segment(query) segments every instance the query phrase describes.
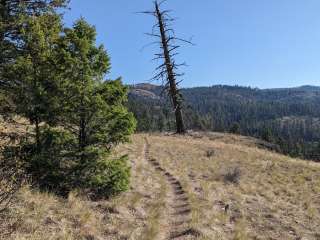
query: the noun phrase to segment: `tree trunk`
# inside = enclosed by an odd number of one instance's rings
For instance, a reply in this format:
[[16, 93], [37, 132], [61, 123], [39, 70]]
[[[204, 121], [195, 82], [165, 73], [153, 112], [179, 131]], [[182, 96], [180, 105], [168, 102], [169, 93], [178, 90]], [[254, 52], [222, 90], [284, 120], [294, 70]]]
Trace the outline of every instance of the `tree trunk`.
[[79, 150], [82, 151], [83, 151], [86, 145], [86, 135], [85, 131], [86, 133], [85, 121], [83, 117], [80, 117], [79, 130]]
[[1, 10], [0, 8], [1, 25], [2, 25], [0, 29], [0, 47], [1, 53], [0, 63], [2, 63], [4, 61], [2, 56], [4, 49], [3, 50], [4, 44], [5, 34], [5, 30], [7, 18], [6, 1], [8, 0], [1, 0]]
[[176, 131], [178, 134], [182, 134], [186, 132], [185, 131], [182, 113], [182, 109], [180, 95], [178, 90], [174, 72], [173, 65], [171, 60], [169, 48], [168, 43], [168, 39], [166, 35], [165, 27], [163, 21], [162, 15], [160, 11], [159, 6], [157, 2], [155, 2], [155, 5], [157, 17], [159, 23], [159, 27], [161, 36], [161, 40], [166, 68], [168, 81], [169, 83], [169, 93], [171, 97], [175, 113], [176, 123]]
[[39, 152], [40, 152], [41, 145], [40, 140], [40, 132], [39, 121], [38, 117], [36, 117], [35, 124], [36, 141], [36, 151]]

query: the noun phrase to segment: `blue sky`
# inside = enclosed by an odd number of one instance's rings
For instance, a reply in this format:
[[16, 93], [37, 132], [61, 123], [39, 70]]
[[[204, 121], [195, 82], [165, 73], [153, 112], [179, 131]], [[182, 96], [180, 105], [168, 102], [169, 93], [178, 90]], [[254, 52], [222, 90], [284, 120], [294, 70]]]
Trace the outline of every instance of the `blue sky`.
[[[181, 48], [178, 60], [186, 61], [189, 66], [182, 70], [186, 73], [182, 87], [207, 86], [218, 84], [240, 85], [264, 88], [287, 87], [306, 85], [320, 85], [320, 0], [168, 0], [164, 7], [174, 10], [173, 15], [178, 18], [174, 25], [177, 35], [184, 38], [192, 37], [196, 46], [185, 46]], [[112, 70], [109, 78], [123, 77], [124, 82], [130, 84], [142, 82], [146, 82], [152, 77], [156, 62], [152, 62], [153, 54], [159, 50], [153, 46], [141, 50], [143, 46], [153, 41], [143, 33], [150, 31], [155, 21], [152, 17], [135, 13], [140, 11], [152, 9], [152, 0], [146, 0], [71, 0], [71, 10], [66, 11], [65, 16], [66, 25], [71, 25], [73, 21], [82, 16], [91, 24], [95, 25], [98, 33], [97, 42], [104, 44], [112, 60]]]

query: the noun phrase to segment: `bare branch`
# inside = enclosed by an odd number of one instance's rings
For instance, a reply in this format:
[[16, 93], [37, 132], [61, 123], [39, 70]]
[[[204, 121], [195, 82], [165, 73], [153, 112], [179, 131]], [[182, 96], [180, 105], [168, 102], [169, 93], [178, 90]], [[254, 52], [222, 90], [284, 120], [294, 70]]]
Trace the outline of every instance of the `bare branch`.
[[[195, 45], [190, 41], [176, 37], [175, 32], [171, 26], [171, 24], [175, 19], [170, 16], [171, 10], [160, 10], [161, 5], [168, 0], [164, 0], [160, 2], [160, 3], [156, 0], [154, 2], [155, 7], [155, 11], [147, 11], [143, 13], [154, 15], [156, 18], [157, 22], [152, 28], [152, 34], [145, 34], [149, 36], [158, 38], [160, 41], [160, 45], [161, 53], [156, 53], [154, 60], [163, 60], [163, 63], [156, 67], [155, 71], [158, 72], [152, 79], [155, 80], [162, 80], [164, 83], [164, 90], [167, 91], [169, 96], [172, 103], [175, 114], [176, 120], [177, 133], [183, 133], [185, 132], [183, 120], [182, 115], [182, 98], [178, 86], [182, 80], [178, 81], [177, 82], [177, 78], [183, 76], [185, 73], [177, 73], [176, 70], [181, 66], [186, 66], [186, 63], [178, 64], [175, 62], [174, 58], [178, 53], [175, 51], [181, 46], [176, 44], [175, 45], [175, 41], [179, 41], [193, 45]], [[154, 31], [158, 28], [158, 32]]]
[[158, 44], [160, 44], [160, 42], [156, 41], [154, 42], [152, 42], [143, 46], [140, 50], [141, 53], [145, 48], [146, 48], [153, 45]]

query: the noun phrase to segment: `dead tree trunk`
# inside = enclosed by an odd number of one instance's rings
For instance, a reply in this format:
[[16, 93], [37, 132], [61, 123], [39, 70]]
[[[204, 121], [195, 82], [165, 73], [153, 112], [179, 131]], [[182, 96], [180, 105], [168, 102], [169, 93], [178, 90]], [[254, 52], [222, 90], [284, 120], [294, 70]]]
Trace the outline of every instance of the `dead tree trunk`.
[[155, 2], [156, 16], [157, 14], [158, 23], [159, 31], [160, 29], [162, 47], [163, 51], [164, 61], [165, 59], [165, 65], [167, 73], [167, 78], [169, 85], [169, 93], [172, 99], [173, 106], [175, 111], [176, 125], [176, 131], [180, 134], [185, 132], [184, 124], [182, 114], [182, 105], [181, 96], [178, 89], [173, 67], [174, 67], [171, 58], [168, 43], [169, 43], [169, 39], [166, 34], [166, 30], [164, 25], [163, 18], [161, 11], [160, 11], [158, 2]]
[[153, 78], [157, 80], [159, 79], [164, 80], [164, 88], [168, 93], [173, 105], [175, 115], [176, 125], [176, 131], [179, 135], [185, 133], [185, 128], [183, 119], [182, 108], [183, 99], [178, 86], [179, 82], [177, 81], [177, 77], [184, 75], [176, 72], [179, 66], [186, 65], [184, 64], [175, 64], [174, 56], [178, 54], [176, 51], [180, 46], [175, 43], [177, 41], [182, 41], [187, 43], [192, 44], [191, 42], [175, 37], [174, 30], [170, 26], [170, 24], [174, 19], [170, 17], [167, 10], [163, 11], [160, 10], [160, 6], [164, 1], [159, 4], [157, 0], [154, 3], [155, 7], [155, 11], [148, 11], [143, 13], [149, 14], [155, 17], [157, 23], [155, 24], [153, 29], [158, 29], [157, 33], [153, 32], [147, 35], [154, 37], [160, 40], [154, 43], [160, 43], [161, 52], [157, 54], [154, 60], [163, 60], [162, 64], [155, 69], [160, 72]]

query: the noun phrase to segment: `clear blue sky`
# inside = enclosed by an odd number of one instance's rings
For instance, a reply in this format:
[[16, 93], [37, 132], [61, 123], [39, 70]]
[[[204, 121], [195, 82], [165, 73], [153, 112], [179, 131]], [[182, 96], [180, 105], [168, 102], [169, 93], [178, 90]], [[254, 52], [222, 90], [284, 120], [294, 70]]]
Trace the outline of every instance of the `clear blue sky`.
[[[264, 88], [279, 87], [289, 87], [303, 85], [320, 85], [320, 0], [168, 0], [164, 7], [174, 10], [173, 15], [179, 19], [174, 25], [177, 35], [186, 38], [193, 37], [196, 46], [185, 46], [180, 50], [181, 54], [178, 60], [186, 61], [189, 66], [182, 70], [186, 73], [182, 87], [201, 86], [208, 86], [217, 84], [240, 85]], [[109, 76], [111, 78], [122, 76], [125, 83], [129, 84], [148, 81], [151, 77], [156, 63], [150, 61], [157, 49], [150, 47], [141, 51], [142, 47], [153, 40], [143, 34], [150, 31], [154, 21], [151, 16], [136, 14], [135, 12], [152, 9], [152, 0], [71, 0], [71, 10], [65, 12], [65, 21], [68, 26], [82, 15], [90, 23], [96, 26], [98, 36], [97, 41], [104, 44], [112, 60], [112, 70]]]

